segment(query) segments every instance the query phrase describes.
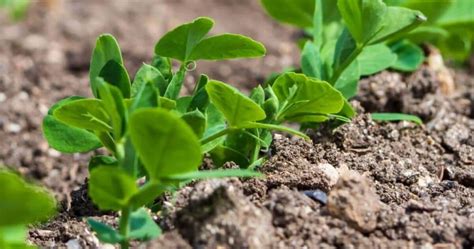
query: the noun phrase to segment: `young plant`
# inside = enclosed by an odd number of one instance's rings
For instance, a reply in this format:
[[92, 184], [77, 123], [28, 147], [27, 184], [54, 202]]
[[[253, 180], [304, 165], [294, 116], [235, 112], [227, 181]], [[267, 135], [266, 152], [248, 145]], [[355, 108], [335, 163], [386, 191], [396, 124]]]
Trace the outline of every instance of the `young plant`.
[[[281, 125], [286, 122], [307, 123], [316, 123], [325, 121], [331, 118], [345, 118], [335, 115], [343, 109], [344, 99], [340, 92], [333, 88], [329, 83], [309, 78], [302, 74], [286, 73], [278, 77], [273, 85], [264, 88], [260, 86], [254, 88], [249, 98], [240, 93], [235, 89], [224, 83], [216, 81], [210, 81], [206, 86], [211, 104], [220, 112], [211, 114], [218, 119], [213, 126], [212, 131], [207, 133], [201, 141], [210, 153], [215, 164], [219, 166], [228, 161], [234, 161], [242, 167], [253, 167], [261, 163], [260, 151], [269, 147], [272, 141], [271, 130], [283, 131], [307, 138], [305, 134]], [[213, 107], [209, 110], [214, 112]]]
[[2, 8], [6, 9], [9, 14], [11, 19], [16, 21], [22, 19], [25, 15], [27, 11], [30, 4], [30, 0], [0, 0], [0, 8]]
[[17, 175], [4, 169], [0, 168], [0, 197], [1, 201], [0, 208], [0, 248], [7, 249], [36, 248], [25, 243], [27, 232], [27, 225], [42, 221], [50, 217], [55, 213], [56, 205], [55, 199], [43, 189], [27, 183]]
[[[242, 58], [262, 56], [265, 52], [263, 45], [247, 37], [234, 34], [227, 34], [205, 37], [214, 22], [208, 18], [198, 18], [192, 22], [180, 26], [166, 34], [158, 42], [155, 48], [155, 57], [150, 65], [145, 64], [140, 68], [132, 82], [125, 68], [119, 46], [114, 37], [110, 35], [101, 35], [97, 40], [92, 56], [90, 70], [90, 84], [94, 98], [86, 98], [74, 96], [61, 100], [50, 109], [43, 123], [43, 132], [51, 147], [65, 153], [87, 152], [104, 146], [111, 155], [101, 155], [92, 157], [89, 164], [90, 175], [89, 186], [89, 194], [94, 203], [102, 210], [120, 211], [118, 230], [89, 218], [89, 223], [102, 242], [120, 244], [122, 248], [128, 248], [130, 240], [148, 240], [160, 235], [160, 230], [144, 207], [166, 191], [174, 191], [185, 183], [195, 179], [232, 176], [248, 177], [259, 175], [252, 170], [220, 170], [198, 171], [204, 151], [200, 141], [209, 124], [213, 124], [212, 111], [208, 111], [209, 101], [204, 87], [208, 81], [207, 75], [202, 76], [191, 96], [180, 97], [180, 93], [188, 66], [196, 60], [212, 60]], [[170, 57], [181, 62], [178, 71], [173, 72]], [[143, 185], [138, 184], [140, 178], [146, 179]]]
[[[394, 43], [398, 50], [406, 54], [408, 59], [410, 57], [414, 58], [413, 51], [420, 50], [419, 45], [426, 43], [430, 43], [438, 47], [446, 58], [451, 58], [461, 62], [466, 60], [472, 53], [474, 46], [474, 6], [472, 0], [443, 0], [427, 2], [422, 0], [386, 0], [387, 4], [419, 10], [425, 14], [428, 20], [418, 28], [405, 35], [402, 43], [407, 45], [400, 45]], [[409, 67], [404, 69], [413, 69]]]
[[[373, 74], [392, 66], [404, 59], [392, 51], [388, 44], [420, 25], [426, 19], [421, 12], [401, 7], [387, 6], [382, 0], [340, 0], [336, 1], [316, 0], [299, 0], [295, 1], [283, 0], [272, 1], [268, 0], [262, 0], [263, 5], [269, 14], [278, 20], [303, 28], [310, 33], [312, 39], [305, 42], [301, 57], [301, 69], [304, 74], [310, 77], [327, 81], [344, 95], [347, 100], [356, 95], [360, 77]], [[342, 110], [338, 115], [350, 118], [355, 114], [350, 104], [346, 101]], [[291, 10], [287, 12], [282, 12], [281, 8]], [[405, 48], [397, 47], [402, 51], [406, 52]], [[404, 45], [399, 42], [397, 46]], [[411, 56], [410, 52], [406, 55]], [[334, 11], [337, 8], [339, 12]]]

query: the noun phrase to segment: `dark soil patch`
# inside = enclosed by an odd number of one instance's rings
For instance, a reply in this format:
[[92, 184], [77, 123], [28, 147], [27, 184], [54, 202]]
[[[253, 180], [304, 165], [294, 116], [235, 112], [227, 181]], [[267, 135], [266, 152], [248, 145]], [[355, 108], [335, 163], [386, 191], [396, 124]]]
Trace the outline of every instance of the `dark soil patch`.
[[[161, 201], [164, 208], [156, 217], [165, 232], [159, 239], [143, 244], [139, 248], [474, 248], [474, 78], [463, 71], [452, 71], [454, 88], [450, 89], [439, 70], [427, 64], [417, 72], [407, 75], [394, 72], [384, 72], [360, 81], [360, 92], [353, 104], [360, 107], [360, 115], [350, 123], [331, 131], [324, 129], [312, 132], [312, 143], [276, 134], [269, 160], [260, 168], [266, 178], [241, 180], [237, 179], [203, 181], [186, 186], [174, 197], [166, 196]], [[57, 195], [62, 204], [59, 215], [46, 224], [30, 229], [29, 241], [45, 248], [104, 248], [86, 225], [85, 218], [90, 216], [116, 226], [116, 215], [100, 213], [88, 199], [86, 185], [88, 155], [63, 155], [49, 148], [41, 134], [41, 121], [49, 106], [57, 100], [69, 95], [89, 95], [87, 69], [93, 42], [99, 33], [110, 32], [117, 36], [121, 44], [127, 66], [133, 72], [145, 61], [149, 61], [154, 43], [165, 30], [200, 15], [213, 16], [217, 22], [215, 32], [236, 32], [246, 34], [264, 42], [268, 49], [268, 56], [263, 60], [232, 61], [220, 64], [201, 63], [198, 71], [209, 73], [211, 77], [246, 87], [254, 85], [270, 72], [280, 70], [296, 61], [296, 50], [292, 42], [294, 32], [270, 21], [261, 10], [257, 1], [206, 0], [197, 2], [183, 1], [65, 1], [51, 10], [36, 4], [25, 22], [13, 25], [2, 19], [0, 29], [0, 162], [13, 167], [31, 179], [41, 182]], [[419, 126], [406, 122], [390, 123], [375, 123], [366, 112], [402, 112], [420, 115], [426, 124]]]

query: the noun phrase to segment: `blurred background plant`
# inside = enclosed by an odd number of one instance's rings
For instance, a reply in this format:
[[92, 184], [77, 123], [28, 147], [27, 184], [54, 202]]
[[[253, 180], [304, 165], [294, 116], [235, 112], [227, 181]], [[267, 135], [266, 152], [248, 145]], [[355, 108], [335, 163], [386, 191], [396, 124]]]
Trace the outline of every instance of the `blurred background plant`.
[[45, 220], [53, 215], [56, 209], [56, 201], [47, 191], [40, 187], [27, 183], [18, 175], [0, 166], [0, 248], [5, 249], [10, 249], [37, 248], [26, 243], [27, 229], [28, 225]]
[[[414, 71], [421, 65], [424, 60], [423, 44], [431, 44], [439, 48], [445, 59], [450, 59], [459, 64], [466, 61], [472, 52], [474, 41], [474, 2], [470, 0], [437, 0], [433, 1], [419, 0], [383, 0], [387, 5], [407, 8], [420, 11], [427, 17], [427, 21], [415, 30], [393, 38], [385, 42], [397, 58], [390, 67], [400, 71]], [[312, 36], [314, 20], [319, 17], [313, 16], [315, 12], [315, 0], [261, 0], [263, 6], [268, 14], [278, 21], [295, 26], [304, 30], [306, 38]], [[322, 13], [324, 13], [322, 31], [325, 41], [337, 39], [343, 29], [343, 22], [337, 7], [337, 1], [327, 0], [322, 0], [323, 9]], [[299, 42], [301, 49], [307, 39], [303, 39]]]
[[30, 4], [30, 0], [0, 0], [0, 7], [1, 9], [5, 9], [8, 14], [12, 20], [17, 21], [23, 19], [27, 11]]

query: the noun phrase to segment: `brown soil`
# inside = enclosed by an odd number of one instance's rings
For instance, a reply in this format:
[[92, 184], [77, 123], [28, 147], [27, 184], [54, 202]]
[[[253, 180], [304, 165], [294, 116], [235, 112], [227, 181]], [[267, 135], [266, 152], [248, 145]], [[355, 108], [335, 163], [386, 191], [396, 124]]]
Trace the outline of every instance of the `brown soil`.
[[[353, 102], [361, 114], [350, 123], [331, 131], [324, 129], [312, 132], [312, 143], [276, 134], [269, 159], [260, 169], [267, 177], [247, 180], [234, 179], [202, 181], [183, 188], [174, 197], [168, 196], [161, 200], [164, 208], [156, 217], [165, 232], [159, 239], [145, 244], [133, 244], [138, 248], [474, 248], [474, 78], [461, 70], [454, 72], [455, 91], [449, 95], [443, 94], [443, 79], [428, 65], [414, 73], [407, 75], [394, 72], [386, 72], [361, 80], [360, 93]], [[34, 5], [27, 19], [23, 23], [12, 24], [0, 19], [0, 162], [18, 170], [30, 179], [37, 181], [51, 189], [62, 202], [59, 215], [49, 222], [30, 229], [29, 241], [45, 248], [111, 248], [100, 244], [83, 219], [90, 216], [116, 226], [116, 214], [99, 212], [88, 199], [86, 185], [88, 155], [63, 155], [49, 148], [41, 134], [41, 121], [49, 106], [59, 99], [69, 95], [89, 95], [87, 69], [93, 42], [99, 33], [107, 32], [115, 34], [121, 44], [127, 66], [132, 73], [145, 61], [150, 61], [155, 40], [169, 28], [203, 14], [213, 17], [217, 22], [214, 32], [239, 32], [264, 42], [269, 51], [266, 59], [198, 64], [198, 71], [208, 73], [211, 77], [247, 88], [261, 81], [269, 73], [297, 63], [297, 50], [293, 44], [296, 32], [273, 22], [264, 14], [256, 1], [209, 0], [197, 1], [64, 1], [49, 10], [39, 4]], [[413, 113], [423, 118], [425, 125], [419, 126], [406, 122], [376, 123], [365, 112], [383, 111]]]

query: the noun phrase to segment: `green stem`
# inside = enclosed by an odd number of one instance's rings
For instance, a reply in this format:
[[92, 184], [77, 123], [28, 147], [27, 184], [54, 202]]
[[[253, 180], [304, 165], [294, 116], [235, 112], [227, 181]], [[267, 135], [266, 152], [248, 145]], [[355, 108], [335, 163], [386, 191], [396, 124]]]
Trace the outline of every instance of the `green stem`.
[[339, 78], [342, 74], [347, 68], [357, 57], [362, 51], [365, 45], [365, 44], [361, 45], [357, 45], [356, 47], [349, 56], [336, 70], [330, 80], [330, 83], [334, 86]]
[[256, 129], [257, 134], [255, 134], [256, 138], [259, 138], [255, 140], [257, 140], [256, 146], [253, 149], [252, 157], [251, 160], [251, 164], [253, 164], [257, 159], [258, 161], [258, 159], [260, 152], [261, 147], [259, 139], [260, 133], [257, 128], [257, 131]]
[[201, 145], [204, 145], [222, 136], [226, 135], [232, 131], [233, 130], [235, 129], [229, 127], [227, 128], [226, 128], [205, 138], [201, 139]]
[[125, 240], [120, 243], [121, 245], [121, 249], [128, 249], [129, 247], [128, 234], [129, 236], [129, 228], [130, 212], [130, 208], [123, 208], [121, 214], [121, 216], [119, 222], [119, 232], [123, 237], [124, 239]]
[[305, 134], [296, 130], [280, 125], [270, 124], [254, 122], [248, 122], [244, 124], [239, 126], [239, 128], [245, 128], [243, 129], [250, 128], [260, 128], [273, 130], [277, 130], [285, 132], [302, 137], [303, 138], [306, 140], [310, 140], [310, 138]]

